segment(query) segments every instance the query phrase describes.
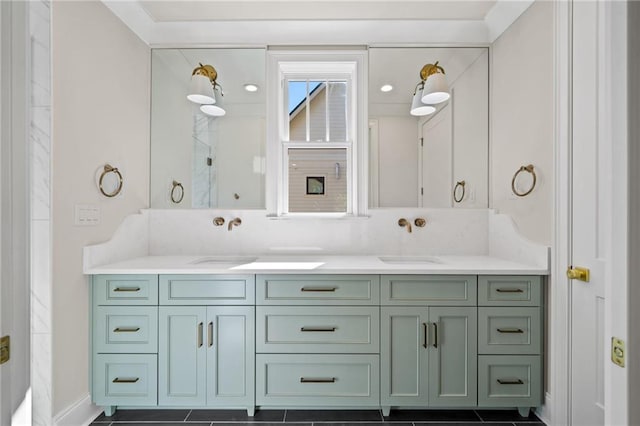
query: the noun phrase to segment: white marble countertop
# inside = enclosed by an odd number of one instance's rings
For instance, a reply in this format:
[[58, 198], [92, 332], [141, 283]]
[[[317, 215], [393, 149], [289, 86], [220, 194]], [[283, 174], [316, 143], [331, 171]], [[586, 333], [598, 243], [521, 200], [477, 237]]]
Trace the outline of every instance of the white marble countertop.
[[145, 256], [84, 269], [84, 274], [259, 274], [293, 273], [318, 274], [449, 274], [534, 275], [548, 275], [548, 269], [488, 256], [414, 256], [368, 255], [364, 256], [344, 255], [319, 255], [261, 255], [223, 256], [219, 255], [201, 256]]

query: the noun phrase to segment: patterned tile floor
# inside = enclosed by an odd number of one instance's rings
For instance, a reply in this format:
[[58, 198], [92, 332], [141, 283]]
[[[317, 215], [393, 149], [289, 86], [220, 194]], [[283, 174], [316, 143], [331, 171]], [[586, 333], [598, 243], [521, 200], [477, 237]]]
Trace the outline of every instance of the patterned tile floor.
[[284, 422], [289, 426], [468, 426], [546, 426], [543, 422], [532, 413], [527, 417], [521, 417], [516, 410], [392, 410], [389, 417], [383, 417], [380, 410], [259, 410], [252, 419], [247, 416], [246, 411], [238, 410], [168, 410], [153, 410], [118, 410], [111, 418], [102, 414], [90, 425], [97, 426], [147, 426], [151, 425], [174, 426], [196, 425], [207, 426], [241, 426], [245, 425], [262, 426], [282, 426]]

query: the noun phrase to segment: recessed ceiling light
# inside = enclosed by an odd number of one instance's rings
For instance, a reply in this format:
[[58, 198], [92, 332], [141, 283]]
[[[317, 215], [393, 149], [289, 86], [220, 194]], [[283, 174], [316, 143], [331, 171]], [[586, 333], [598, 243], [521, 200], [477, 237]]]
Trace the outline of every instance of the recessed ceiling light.
[[258, 86], [254, 84], [245, 84], [244, 87], [245, 90], [249, 92], [255, 92], [258, 90]]
[[389, 92], [393, 90], [393, 86], [389, 84], [385, 84], [379, 89], [383, 92]]

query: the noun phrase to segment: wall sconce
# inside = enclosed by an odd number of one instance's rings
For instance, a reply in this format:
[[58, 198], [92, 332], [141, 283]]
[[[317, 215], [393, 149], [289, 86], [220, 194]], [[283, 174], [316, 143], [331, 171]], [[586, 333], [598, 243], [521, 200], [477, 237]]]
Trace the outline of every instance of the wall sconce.
[[215, 90], [219, 90], [221, 96], [224, 96], [221, 87], [216, 81], [218, 74], [214, 67], [210, 65], [204, 65], [200, 62], [198, 67], [193, 70], [192, 75], [189, 92], [187, 99], [194, 103], [201, 104], [200, 109], [203, 113], [212, 116], [222, 116], [227, 112], [222, 108], [216, 105]]
[[436, 61], [435, 64], [427, 64], [423, 66], [420, 72], [421, 81], [416, 86], [413, 97], [410, 114], [416, 116], [422, 116], [431, 114], [437, 110], [433, 105], [441, 103], [449, 99], [450, 95], [444, 69]]

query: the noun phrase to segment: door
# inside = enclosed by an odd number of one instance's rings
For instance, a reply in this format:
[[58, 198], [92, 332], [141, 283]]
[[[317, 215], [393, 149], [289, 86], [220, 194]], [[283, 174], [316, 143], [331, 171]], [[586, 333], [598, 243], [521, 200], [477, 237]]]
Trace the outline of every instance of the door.
[[420, 122], [420, 135], [422, 142], [420, 166], [421, 202], [420, 206], [436, 208], [452, 207], [452, 188], [451, 184], [453, 180], [452, 136], [451, 106], [448, 104], [433, 117], [424, 122]]
[[206, 401], [206, 367], [207, 355], [205, 343], [205, 330], [207, 307], [188, 306], [188, 307], [159, 307], [158, 390], [158, 405], [175, 406], [204, 406]]
[[426, 406], [428, 402], [428, 351], [428, 307], [382, 307], [381, 312], [381, 403], [382, 407], [397, 406]]
[[571, 424], [584, 426], [604, 424], [604, 409], [605, 349], [606, 345], [604, 277], [606, 259], [608, 255], [606, 246], [607, 240], [605, 233], [610, 212], [606, 211], [608, 203], [606, 191], [599, 187], [599, 176], [606, 168], [606, 144], [611, 142], [599, 139], [599, 79], [598, 44], [599, 10], [598, 1], [583, 2], [575, 1], [573, 5], [573, 111], [571, 199], [570, 261], [573, 267], [579, 266], [590, 269], [590, 281], [570, 280], [570, 352], [571, 372], [570, 376]]
[[436, 407], [475, 406], [477, 402], [477, 307], [429, 307], [429, 323], [433, 330], [429, 349], [429, 406]]
[[207, 350], [207, 405], [211, 406], [220, 405], [246, 406], [252, 409], [254, 405], [255, 335], [255, 308], [250, 306], [244, 307], [224, 307], [216, 306], [207, 308], [206, 344]]

